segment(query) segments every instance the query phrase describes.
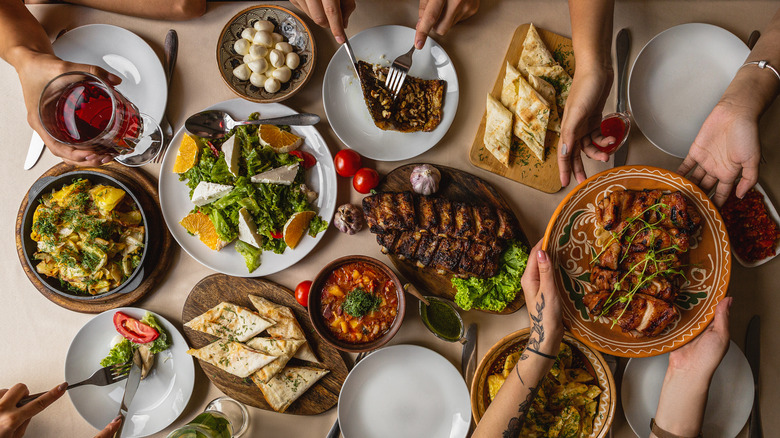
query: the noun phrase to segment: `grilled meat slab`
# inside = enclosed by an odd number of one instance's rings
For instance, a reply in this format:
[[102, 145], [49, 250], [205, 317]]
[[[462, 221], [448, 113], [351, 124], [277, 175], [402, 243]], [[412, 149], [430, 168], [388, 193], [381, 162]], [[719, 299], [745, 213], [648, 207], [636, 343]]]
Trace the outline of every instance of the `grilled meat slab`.
[[[617, 300], [604, 315], [616, 322], [624, 332], [634, 332], [651, 337], [658, 336], [670, 324], [676, 321], [679, 317], [679, 312], [675, 306], [662, 300], [640, 293], [636, 293], [627, 305]], [[590, 293], [583, 296], [583, 302], [588, 309], [590, 314], [595, 317], [601, 314], [608, 299], [612, 295], [612, 291], [600, 291], [594, 293]], [[616, 298], [624, 295], [621, 293], [615, 293]]]

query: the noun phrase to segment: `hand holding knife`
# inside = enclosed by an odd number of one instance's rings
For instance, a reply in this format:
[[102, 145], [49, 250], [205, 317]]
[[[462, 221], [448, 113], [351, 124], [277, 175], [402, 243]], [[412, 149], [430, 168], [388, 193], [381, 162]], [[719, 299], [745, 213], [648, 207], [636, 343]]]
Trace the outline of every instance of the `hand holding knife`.
[[120, 418], [120, 425], [114, 435], [115, 438], [121, 437], [126, 418], [130, 407], [139, 385], [141, 378], [141, 359], [139, 351], [136, 349], [134, 354], [132, 367], [129, 373], [122, 402], [120, 406], [119, 414]]
[[[617, 99], [616, 112], [623, 113], [627, 112], [627, 73], [628, 55], [630, 51], [630, 34], [627, 28], [623, 28], [619, 32], [616, 38], [617, 76]], [[627, 142], [614, 153], [613, 167], [619, 167], [626, 164], [628, 148], [628, 140]]]

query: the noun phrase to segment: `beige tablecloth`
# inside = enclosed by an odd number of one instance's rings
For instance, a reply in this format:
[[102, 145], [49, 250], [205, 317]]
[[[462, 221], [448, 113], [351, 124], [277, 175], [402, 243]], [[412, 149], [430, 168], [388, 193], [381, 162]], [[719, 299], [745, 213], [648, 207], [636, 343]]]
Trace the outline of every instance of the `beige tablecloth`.
[[[3, 152], [0, 198], [0, 274], [4, 284], [0, 320], [3, 364], [0, 368], [0, 388], [25, 381], [34, 393], [63, 382], [63, 360], [73, 336], [93, 316], [66, 311], [45, 299], [28, 281], [19, 263], [14, 244], [14, 224], [19, 203], [29, 186], [46, 170], [60, 161], [47, 151], [32, 171], [21, 170], [32, 130], [27, 125], [20, 86], [13, 68], [0, 62], [0, 94], [3, 108], [0, 112], [0, 136]], [[517, 25], [533, 21], [538, 26], [565, 35], [571, 35], [567, 3], [563, 0], [511, 1], [484, 0], [478, 15], [456, 26], [448, 36], [437, 38], [455, 62], [461, 91], [458, 113], [448, 133], [435, 148], [408, 162], [425, 161], [467, 170], [494, 184], [510, 202], [530, 240], [539, 240], [553, 211], [569, 189], [549, 195], [470, 166], [467, 155], [484, 108], [484, 95], [494, 82], [511, 36]], [[224, 22], [251, 3], [211, 3], [207, 13], [199, 19], [179, 24], [131, 18], [74, 6], [54, 5], [30, 7], [49, 33], [90, 23], [105, 23], [123, 26], [145, 39], [162, 59], [162, 42], [169, 27], [179, 31], [179, 59], [173, 79], [167, 113], [175, 128], [180, 127], [188, 114], [234, 96], [220, 78], [214, 60], [214, 46]], [[636, 1], [617, 2], [615, 28], [629, 27], [632, 33], [631, 61], [647, 41], [662, 30], [678, 24], [698, 21], [722, 26], [745, 40], [752, 29], [763, 29], [779, 5], [772, 1]], [[780, 428], [780, 418], [775, 414], [780, 394], [769, 389], [780, 387], [780, 345], [772, 339], [780, 330], [780, 305], [774, 302], [774, 275], [780, 263], [776, 260], [750, 271], [735, 264], [729, 292], [736, 298], [731, 313], [731, 336], [742, 347], [747, 323], [753, 314], [761, 314], [763, 339], [761, 378], [764, 429], [768, 437]], [[364, 254], [384, 259], [368, 231], [349, 237], [331, 228], [317, 248], [297, 265], [268, 278], [292, 289], [300, 280], [311, 279], [326, 262], [346, 254]], [[150, 295], [136, 304], [180, 324], [181, 307], [191, 288], [211, 272], [179, 249], [169, 274]], [[336, 417], [336, 409], [312, 417], [295, 417], [250, 408], [251, 422], [248, 437], [323, 437]], [[349, 24], [348, 35], [382, 24], [414, 25], [417, 20], [417, 1], [361, 0]], [[31, 437], [88, 437], [95, 433], [65, 397], [33, 420], [26, 434]], [[337, 46], [328, 32], [310, 23], [318, 46], [318, 62], [312, 78], [303, 91], [284, 103], [298, 110], [325, 115], [320, 98], [324, 71]], [[529, 325], [525, 309], [506, 317], [475, 312], [464, 313], [466, 323], [479, 323], [478, 358], [504, 335]], [[780, 115], [775, 107], [762, 121], [762, 140], [766, 160], [759, 179], [772, 198], [780, 201], [780, 179], [777, 175], [780, 153], [775, 146], [780, 132]], [[412, 307], [402, 327], [390, 344], [411, 343], [432, 348], [460, 367], [460, 346], [438, 341], [425, 330]], [[647, 164], [675, 170], [680, 161], [657, 150], [636, 130], [632, 136], [628, 164]], [[195, 389], [187, 409], [169, 429], [184, 424], [202, 410], [208, 401], [221, 394], [196, 365]], [[338, 203], [358, 202], [361, 198], [345, 179], [339, 179]], [[344, 147], [324, 120], [318, 127], [334, 153]], [[628, 437], [633, 435], [618, 406], [614, 436]], [[379, 162], [371, 164], [384, 174], [401, 163]], [[586, 169], [590, 174], [608, 168], [606, 164], [587, 161]], [[148, 165], [144, 169], [156, 177], [159, 165]], [[615, 108], [614, 91], [607, 108]]]

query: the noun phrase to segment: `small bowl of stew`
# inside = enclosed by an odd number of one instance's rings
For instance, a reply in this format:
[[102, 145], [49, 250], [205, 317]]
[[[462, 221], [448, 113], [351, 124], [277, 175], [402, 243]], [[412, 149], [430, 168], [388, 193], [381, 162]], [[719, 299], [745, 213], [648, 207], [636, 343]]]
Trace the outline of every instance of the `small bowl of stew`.
[[376, 259], [365, 256], [346, 256], [333, 261], [322, 269], [312, 283], [308, 300], [308, 313], [318, 335], [339, 350], [350, 352], [357, 352], [373, 350], [387, 343], [399, 330], [405, 313], [405, 298], [402, 284], [396, 275], [388, 266]]

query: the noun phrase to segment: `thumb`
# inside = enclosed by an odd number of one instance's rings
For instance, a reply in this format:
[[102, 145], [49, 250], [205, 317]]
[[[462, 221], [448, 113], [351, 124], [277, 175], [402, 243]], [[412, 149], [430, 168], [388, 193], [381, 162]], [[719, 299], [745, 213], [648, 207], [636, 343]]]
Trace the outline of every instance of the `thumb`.
[[108, 72], [102, 68], [94, 65], [84, 64], [74, 64], [72, 67], [73, 70], [77, 70], [87, 72], [96, 76], [114, 86], [118, 85], [123, 81], [120, 77]]
[[555, 287], [552, 266], [549, 256], [545, 251], [540, 249], [537, 252], [538, 269], [540, 277], [540, 291], [554, 290]]
[[715, 316], [712, 323], [712, 330], [723, 338], [729, 340], [729, 318], [730, 308], [734, 297], [725, 297], [716, 307], [715, 312]]

